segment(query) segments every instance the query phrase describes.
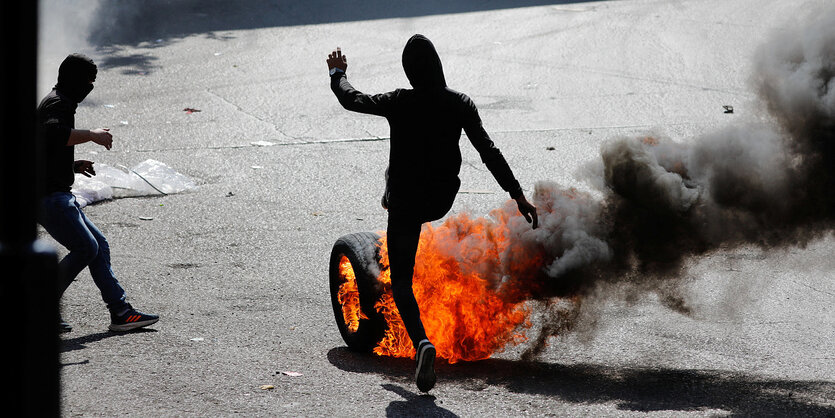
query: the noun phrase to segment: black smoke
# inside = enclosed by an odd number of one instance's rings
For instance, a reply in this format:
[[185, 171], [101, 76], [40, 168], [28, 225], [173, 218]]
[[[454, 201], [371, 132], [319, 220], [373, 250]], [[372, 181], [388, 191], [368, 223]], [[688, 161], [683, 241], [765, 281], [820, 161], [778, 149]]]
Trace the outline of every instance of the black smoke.
[[[656, 135], [614, 138], [602, 145], [600, 176], [604, 185], [603, 199], [549, 182], [538, 182], [533, 199], [540, 211], [540, 229], [532, 231], [522, 222], [509, 221], [513, 249], [503, 254], [501, 286], [507, 297], [519, 300], [547, 300], [557, 297], [574, 302], [574, 309], [561, 309], [545, 321], [539, 336], [534, 337], [526, 356], [538, 353], [549, 336], [571, 331], [581, 314], [583, 297], [600, 294], [604, 288], [656, 293], [662, 304], [677, 312], [690, 315], [692, 309], [685, 294], [679, 291], [688, 261], [718, 251], [754, 246], [767, 250], [803, 246], [831, 234], [835, 225], [835, 70], [835, 13], [818, 13], [815, 18], [773, 34], [756, 53], [751, 80], [763, 113], [755, 120], [682, 141]], [[534, 255], [546, 261], [536, 269], [522, 267], [522, 259]], [[509, 203], [501, 209], [509, 218], [516, 208]]]

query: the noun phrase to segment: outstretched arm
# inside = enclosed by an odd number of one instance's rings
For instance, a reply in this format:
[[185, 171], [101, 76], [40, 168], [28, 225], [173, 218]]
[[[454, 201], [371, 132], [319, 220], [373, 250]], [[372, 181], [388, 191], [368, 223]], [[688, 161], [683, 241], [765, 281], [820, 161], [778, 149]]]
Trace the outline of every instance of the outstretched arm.
[[72, 129], [67, 142], [67, 146], [71, 146], [80, 144], [91, 141], [104, 147], [108, 150], [110, 150], [112, 146], [112, 136], [109, 132], [109, 128], [97, 128], [99, 129], [88, 130]]
[[346, 74], [347, 66], [347, 56], [342, 54], [341, 48], [337, 47], [328, 57], [326, 61], [328, 65], [331, 79], [331, 88], [340, 103], [345, 109], [362, 113], [371, 114], [385, 117], [389, 115], [392, 102], [395, 92], [373, 95], [363, 94], [357, 90], [348, 82]]
[[536, 209], [526, 198], [507, 161], [491, 139], [484, 128], [475, 106], [469, 98], [465, 96], [466, 105], [464, 130], [470, 141], [479, 153], [482, 160], [499, 184], [517, 203], [518, 209], [528, 222], [532, 224], [532, 228], [537, 228], [538, 220]]

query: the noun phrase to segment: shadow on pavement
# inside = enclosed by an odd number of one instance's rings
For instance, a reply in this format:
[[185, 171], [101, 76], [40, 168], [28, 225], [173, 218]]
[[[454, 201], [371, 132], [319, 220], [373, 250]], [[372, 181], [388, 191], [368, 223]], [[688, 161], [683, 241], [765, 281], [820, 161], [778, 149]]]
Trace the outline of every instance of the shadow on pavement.
[[[93, 12], [92, 23], [86, 41], [103, 55], [103, 59], [97, 63], [101, 69], [121, 69], [123, 74], [144, 76], [160, 69], [152, 50], [172, 44], [188, 36], [199, 35], [208, 39], [231, 40], [234, 36], [221, 33], [226, 31], [397, 18], [403, 18], [560, 4], [589, 3], [597, 0], [463, 0], [459, 1], [429, 0], [414, 2], [392, 2], [387, 0], [345, 1], [335, 2], [323, 0], [250, 0], [244, 3], [225, 0], [145, 0], [141, 1], [100, 1]], [[122, 56], [122, 52], [131, 47], [138, 48], [143, 52]]]
[[[513, 392], [553, 397], [565, 402], [580, 404], [598, 404], [615, 402], [619, 410], [648, 412], [653, 411], [686, 411], [723, 410], [735, 415], [751, 416], [780, 415], [813, 417], [822, 416], [835, 416], [835, 382], [771, 379], [727, 371], [626, 367], [585, 364], [562, 365], [532, 361], [491, 359], [477, 362], [450, 364], [441, 361], [435, 362], [439, 385], [458, 385], [466, 390], [481, 391], [490, 386], [502, 386]], [[328, 360], [339, 369], [356, 373], [373, 373], [391, 377], [395, 380], [411, 383], [406, 377], [414, 373], [414, 360], [386, 358], [374, 355], [352, 352], [346, 347], [337, 347], [328, 351]]]
[[387, 0], [349, 0], [336, 2], [325, 0], [249, 0], [243, 3], [225, 0], [146, 0], [137, 2], [123, 1], [100, 1], [93, 20], [96, 24], [88, 40], [95, 46], [119, 44], [131, 44], [159, 40], [163, 41], [192, 34], [203, 34], [220, 31], [317, 24], [395, 18], [402, 18], [525, 7], [589, 2], [589, 0], [429, 0], [409, 2], [394, 2]]
[[107, 338], [124, 336], [131, 334], [153, 332], [157, 332], [156, 330], [149, 328], [141, 328], [126, 332], [118, 332], [106, 331], [73, 338], [62, 338], [60, 345], [60, 352], [63, 353], [74, 351], [87, 348], [86, 344], [103, 340]]
[[389, 404], [386, 409], [386, 417], [407, 416], [422, 416], [445, 417], [457, 417], [459, 416], [446, 409], [436, 405], [434, 396], [426, 394], [419, 395], [399, 386], [391, 384], [383, 384], [382, 387], [386, 390], [390, 391], [399, 395], [405, 399], [405, 401], [394, 401]]
[[137, 54], [131, 54], [127, 56], [120, 56], [116, 55], [121, 48], [104, 48], [100, 50], [106, 55], [104, 59], [96, 65], [100, 68], [104, 69], [119, 68], [123, 68], [122, 73], [128, 75], [145, 75], [159, 67], [154, 63], [159, 59], [153, 55]]

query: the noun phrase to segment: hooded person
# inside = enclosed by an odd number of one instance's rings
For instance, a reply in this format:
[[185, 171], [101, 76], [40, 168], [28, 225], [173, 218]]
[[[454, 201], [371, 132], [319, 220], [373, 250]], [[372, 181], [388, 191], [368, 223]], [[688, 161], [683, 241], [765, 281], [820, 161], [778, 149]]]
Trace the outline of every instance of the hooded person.
[[91, 58], [81, 54], [76, 53], [68, 56], [62, 63], [59, 68], [58, 81], [54, 88], [59, 92], [77, 104], [83, 101], [93, 88], [91, 81], [95, 81], [97, 73], [97, 67]]
[[[38, 134], [39, 147], [43, 156], [43, 164], [37, 168], [40, 172], [40, 195], [38, 221], [55, 240], [70, 251], [59, 263], [61, 281], [59, 285], [59, 298], [84, 268], [89, 268], [92, 277], [111, 316], [110, 331], [126, 331], [150, 325], [158, 321], [159, 317], [137, 311], [126, 300], [125, 291], [115, 277], [111, 268], [109, 244], [98, 228], [87, 218], [71, 191], [76, 172], [89, 177], [95, 175], [92, 161], [74, 160], [74, 147], [85, 142], [93, 142], [109, 150], [112, 145], [112, 136], [106, 128], [87, 130], [75, 129], [75, 113], [79, 105], [93, 89], [98, 69], [93, 60], [83, 54], [71, 54], [60, 64], [57, 85], [46, 95], [37, 108]], [[71, 327], [61, 319], [59, 323], [59, 332], [71, 332]]]
[[537, 224], [536, 208], [527, 201], [519, 184], [502, 154], [484, 129], [476, 106], [468, 96], [447, 87], [441, 60], [432, 42], [423, 35], [416, 34], [407, 41], [402, 54], [403, 69], [412, 87], [374, 95], [365, 94], [353, 88], [346, 77], [347, 58], [338, 47], [327, 59], [331, 78], [331, 88], [341, 105], [347, 110], [385, 117], [390, 125], [390, 145], [389, 164], [386, 170], [386, 188], [381, 203], [388, 212], [387, 239], [393, 297], [410, 338], [417, 351], [416, 383], [420, 390], [426, 392], [434, 386], [436, 378], [434, 371], [435, 348], [428, 339], [421, 320], [419, 308], [412, 291], [412, 277], [422, 224], [442, 218], [451, 208], [460, 186], [459, 174], [462, 161], [459, 140], [463, 131], [501, 187], [515, 200], [521, 213], [535, 228]]

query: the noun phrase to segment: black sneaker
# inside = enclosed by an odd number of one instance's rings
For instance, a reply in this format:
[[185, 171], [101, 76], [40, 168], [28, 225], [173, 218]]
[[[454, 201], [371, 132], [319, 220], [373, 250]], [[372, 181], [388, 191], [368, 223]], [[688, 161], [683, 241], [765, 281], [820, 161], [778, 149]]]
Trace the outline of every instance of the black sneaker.
[[111, 311], [111, 323], [109, 326], [110, 331], [127, 331], [147, 326], [155, 323], [159, 320], [159, 316], [155, 315], [147, 314], [138, 311], [128, 304], [128, 310], [121, 315], [117, 315]]
[[416, 357], [417, 361], [416, 378], [416, 384], [419, 390], [423, 392], [427, 392], [433, 388], [436, 382], [436, 376], [434, 370], [434, 361], [436, 354], [436, 350], [433, 344], [427, 340], [423, 339], [419, 344]]
[[61, 333], [67, 333], [72, 331], [72, 326], [67, 323], [61, 318], [59, 318], [58, 327], [58, 332]]

